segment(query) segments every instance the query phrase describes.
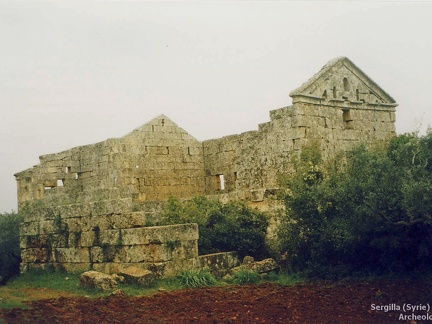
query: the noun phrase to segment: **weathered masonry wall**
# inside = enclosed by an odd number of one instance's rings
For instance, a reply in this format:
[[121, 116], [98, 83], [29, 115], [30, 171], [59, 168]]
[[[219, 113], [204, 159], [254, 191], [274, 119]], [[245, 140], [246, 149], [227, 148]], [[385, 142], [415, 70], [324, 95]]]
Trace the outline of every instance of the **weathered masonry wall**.
[[24, 223], [21, 228], [20, 242], [22, 250], [22, 271], [35, 268], [44, 269], [48, 266], [72, 272], [85, 271], [91, 269], [108, 273], [117, 273], [131, 265], [151, 270], [157, 275], [163, 277], [173, 275], [180, 269], [210, 269], [215, 272], [236, 266], [240, 263], [234, 253], [219, 253], [210, 255], [198, 256], [198, 224], [191, 224], [160, 226], [145, 226], [146, 216], [141, 212], [133, 212], [129, 214], [89, 216], [83, 217], [63, 217], [51, 209], [45, 209], [45, 213], [38, 215], [38, 221]]
[[[179, 227], [151, 227], [158, 224], [163, 201], [172, 196], [185, 198], [204, 193], [204, 177], [202, 144], [162, 115], [120, 139], [110, 139], [100, 143], [75, 148], [59, 153], [40, 156], [40, 164], [16, 175], [18, 186], [19, 210], [26, 215], [21, 228], [22, 270], [49, 265], [71, 271], [94, 270], [118, 271], [123, 265], [132, 263], [144, 268], [157, 265], [157, 271], [164, 275], [171, 273], [175, 267], [185, 266], [194, 267], [208, 259], [197, 255], [198, 230], [194, 226], [193, 233], [186, 225]], [[217, 255], [216, 268], [221, 259], [229, 263], [236, 259], [228, 254]]]
[[337, 109], [333, 106], [323, 104], [318, 107], [309, 103], [298, 103], [292, 106], [275, 110], [270, 113], [271, 121], [260, 125], [258, 131], [211, 140], [204, 142], [204, 157], [208, 192], [220, 188], [219, 178], [222, 174], [224, 179], [224, 192], [230, 192], [241, 198], [254, 201], [263, 199], [265, 194], [270, 192], [277, 187], [277, 174], [291, 171], [291, 160], [295, 153], [299, 153], [303, 146], [311, 142], [318, 143], [324, 156], [329, 156], [340, 150], [346, 150], [360, 143], [369, 143], [386, 139], [395, 135], [394, 120], [394, 111], [386, 109], [349, 108], [350, 118], [349, 125], [344, 119], [344, 112], [342, 108]]
[[217, 189], [222, 189], [219, 179], [225, 179], [223, 191], [234, 197], [254, 201], [261, 201], [277, 187], [277, 175], [292, 171], [291, 158], [300, 152], [303, 146], [311, 142], [318, 143], [324, 157], [330, 156], [339, 150], [347, 150], [360, 143], [366, 144], [387, 139], [395, 135], [395, 109], [397, 105], [392, 98], [381, 89], [349, 60], [345, 58], [339, 58], [330, 62], [318, 73], [302, 86], [290, 93], [294, 105], [270, 111], [270, 122], [259, 124], [259, 130], [203, 142], [207, 194]]
[[[395, 135], [395, 101], [347, 58], [333, 59], [307, 82], [290, 93], [293, 105], [270, 111], [270, 121], [259, 125], [258, 130], [199, 142], [165, 116], [161, 115], [123, 137], [39, 157], [40, 164], [16, 174], [19, 210], [26, 215], [21, 230], [21, 244], [24, 268], [49, 264], [71, 269], [115, 269], [126, 263], [136, 263], [144, 267], [160, 263], [193, 268], [205, 260], [197, 255], [196, 241], [198, 233], [193, 232], [188, 225], [174, 229], [153, 227], [159, 223], [163, 203], [171, 196], [187, 199], [197, 195], [217, 195], [222, 201], [243, 200], [265, 210], [272, 202], [270, 198], [278, 189], [278, 175], [293, 171], [292, 158], [299, 155], [303, 146], [311, 142], [319, 145], [325, 158], [332, 155], [337, 151], [351, 149], [355, 144], [382, 141]], [[137, 233], [144, 236], [159, 232], [169, 238], [170, 242], [159, 239], [158, 233], [149, 243], [138, 241], [132, 244], [131, 237]]]
[[[89, 269], [102, 270], [109, 272], [119, 270], [122, 264], [133, 263], [145, 268], [157, 263], [162, 268], [168, 267], [170, 263], [198, 257], [198, 229], [196, 224], [132, 228], [130, 224], [138, 224], [137, 220], [141, 218], [138, 212], [120, 217], [98, 217], [64, 218], [54, 214], [45, 216], [43, 221], [24, 224], [21, 229], [21, 244], [23, 248], [22, 258], [24, 262], [23, 268], [47, 264], [70, 271], [84, 271]], [[123, 228], [114, 228], [113, 223], [118, 220], [117, 224]]]
[[[59, 153], [40, 156], [40, 164], [16, 175], [18, 186], [18, 202], [21, 206], [26, 202], [41, 201], [51, 206], [62, 206], [74, 204], [74, 208], [82, 208], [92, 210], [93, 206], [87, 207], [98, 202], [126, 199], [132, 199], [132, 204], [138, 204], [144, 201], [159, 201], [166, 200], [169, 196], [188, 197], [192, 195], [204, 193], [204, 178], [202, 148], [202, 144], [189, 135], [163, 115], [161, 115], [145, 125], [120, 139], [110, 139], [100, 143], [75, 148]], [[124, 206], [126, 212], [130, 212], [130, 206]]]

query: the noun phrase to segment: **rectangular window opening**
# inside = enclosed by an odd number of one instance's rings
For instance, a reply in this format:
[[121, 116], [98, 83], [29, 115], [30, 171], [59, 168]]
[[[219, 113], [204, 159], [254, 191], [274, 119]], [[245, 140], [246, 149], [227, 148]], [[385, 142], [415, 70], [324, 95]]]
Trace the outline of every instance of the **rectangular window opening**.
[[71, 167], [69, 166], [68, 165], [65, 169], [65, 173], [70, 173], [71, 171]]
[[57, 187], [63, 187], [64, 185], [64, 179], [61, 179], [57, 180]]
[[75, 179], [79, 179], [80, 175], [78, 172], [76, 173], [75, 174]]
[[346, 122], [352, 121], [351, 114], [350, 116], [350, 111], [349, 109], [345, 109], [344, 111], [343, 109], [343, 121]]
[[352, 123], [353, 119], [351, 117], [350, 110], [348, 109], [344, 109], [343, 111], [343, 115], [342, 115], [344, 123], [345, 123], [345, 128], [348, 129], [352, 129]]
[[222, 174], [220, 174], [219, 177], [220, 190], [224, 190], [225, 188], [225, 184], [224, 175]]

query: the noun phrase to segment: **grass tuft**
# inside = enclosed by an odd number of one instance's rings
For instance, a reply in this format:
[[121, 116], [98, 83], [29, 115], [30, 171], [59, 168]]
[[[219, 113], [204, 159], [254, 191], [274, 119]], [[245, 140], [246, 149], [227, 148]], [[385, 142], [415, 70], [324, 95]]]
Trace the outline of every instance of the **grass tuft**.
[[209, 272], [204, 270], [195, 271], [193, 270], [184, 270], [177, 276], [178, 280], [182, 286], [185, 286], [189, 288], [195, 288], [215, 285], [217, 282], [216, 278]]
[[261, 281], [261, 276], [256, 272], [243, 268], [240, 269], [240, 270], [234, 273], [233, 278], [233, 282], [237, 284], [243, 285], [248, 284], [255, 284]]

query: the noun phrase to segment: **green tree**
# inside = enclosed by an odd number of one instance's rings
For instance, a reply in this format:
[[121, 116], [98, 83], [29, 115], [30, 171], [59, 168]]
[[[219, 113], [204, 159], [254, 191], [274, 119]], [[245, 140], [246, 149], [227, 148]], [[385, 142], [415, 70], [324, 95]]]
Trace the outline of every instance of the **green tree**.
[[432, 230], [432, 133], [419, 138], [415, 133], [395, 137], [384, 147], [367, 148], [360, 146], [345, 154], [340, 154], [326, 162], [322, 161], [316, 148], [308, 148], [301, 157], [295, 174], [281, 183], [286, 190], [283, 196], [287, 211], [279, 229], [279, 236], [283, 247], [287, 252], [289, 265], [296, 270], [306, 271], [315, 276], [344, 276], [357, 271], [366, 271], [375, 273], [409, 271], [423, 268], [429, 266], [432, 260]]
[[202, 196], [198, 196], [186, 201], [181, 201], [173, 197], [169, 199], [165, 206], [164, 213], [165, 224], [193, 223], [197, 223], [199, 227], [199, 238], [198, 245], [200, 254], [214, 253], [228, 251], [237, 251], [242, 256], [247, 255], [251, 255], [255, 257], [263, 257], [266, 253], [265, 240], [268, 223], [266, 215], [248, 207], [241, 203], [233, 203], [223, 204], [216, 200], [209, 199]]
[[10, 213], [6, 213], [0, 214], [0, 285], [5, 284], [10, 277], [18, 272], [21, 260], [20, 256], [19, 233], [19, 225], [23, 218], [18, 214], [14, 212]]

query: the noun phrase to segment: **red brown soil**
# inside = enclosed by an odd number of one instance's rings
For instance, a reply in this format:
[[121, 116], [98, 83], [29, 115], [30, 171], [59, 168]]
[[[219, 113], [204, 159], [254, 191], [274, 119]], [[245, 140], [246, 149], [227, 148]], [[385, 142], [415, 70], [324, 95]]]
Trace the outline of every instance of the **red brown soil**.
[[[0, 310], [0, 322], [13, 323], [113, 323], [241, 323], [407, 323], [406, 320], [399, 321], [400, 314], [411, 315], [411, 311], [405, 313], [402, 309], [398, 311], [371, 310], [371, 305], [396, 305], [402, 308], [404, 304], [425, 305], [432, 303], [431, 289], [428, 282], [417, 280], [387, 280], [383, 281], [350, 281], [334, 283], [312, 283], [289, 286], [266, 283], [260, 285], [215, 287], [164, 292], [145, 297], [130, 297], [112, 296], [93, 299], [81, 297], [64, 297], [34, 301], [29, 304], [29, 309]], [[415, 315], [426, 315], [427, 311], [414, 311]]]

